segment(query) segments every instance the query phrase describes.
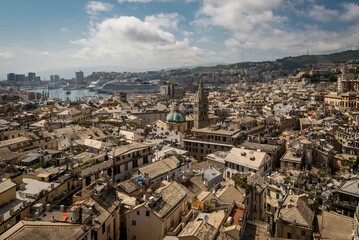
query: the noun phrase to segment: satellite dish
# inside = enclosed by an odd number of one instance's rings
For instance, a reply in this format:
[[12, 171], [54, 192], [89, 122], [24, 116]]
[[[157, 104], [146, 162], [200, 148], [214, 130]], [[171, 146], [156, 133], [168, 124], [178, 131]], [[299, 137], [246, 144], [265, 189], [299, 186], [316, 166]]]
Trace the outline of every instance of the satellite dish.
[[207, 224], [209, 219], [208, 215], [206, 215], [204, 216], [204, 220]]

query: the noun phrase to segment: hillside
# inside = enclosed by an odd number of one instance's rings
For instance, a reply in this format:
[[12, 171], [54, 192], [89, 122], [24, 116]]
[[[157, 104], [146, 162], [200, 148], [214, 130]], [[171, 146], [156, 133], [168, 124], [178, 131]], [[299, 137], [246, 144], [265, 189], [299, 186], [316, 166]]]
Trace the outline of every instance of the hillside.
[[341, 52], [337, 53], [334, 53], [326, 55], [306, 55], [294, 57], [287, 57], [280, 59], [276, 60], [276, 62], [281, 64], [283, 69], [289, 69], [302, 68], [308, 65], [322, 63], [338, 63], [345, 62], [352, 59], [359, 59], [359, 50], [350, 50]]
[[273, 61], [251, 62], [241, 62], [233, 64], [229, 64], [225, 65], [222, 64], [214, 66], [198, 66], [191, 69], [198, 72], [205, 71], [211, 69], [218, 69], [225, 68], [223, 69], [244, 68], [248, 68], [253, 67], [259, 64], [263, 66], [263, 65], [270, 66], [269, 68], [272, 70], [284, 69], [287, 70], [294, 70], [298, 68], [305, 68], [309, 65], [323, 63], [338, 63], [345, 62], [349, 60], [359, 60], [359, 50], [350, 50], [346, 51], [324, 55], [305, 55], [293, 57], [287, 57]]

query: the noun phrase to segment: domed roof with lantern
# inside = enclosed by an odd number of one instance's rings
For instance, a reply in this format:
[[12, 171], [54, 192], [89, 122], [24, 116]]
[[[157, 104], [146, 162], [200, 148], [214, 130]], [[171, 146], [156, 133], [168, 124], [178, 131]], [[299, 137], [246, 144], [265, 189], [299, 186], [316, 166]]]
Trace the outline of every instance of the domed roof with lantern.
[[185, 118], [184, 114], [179, 111], [179, 107], [177, 103], [174, 103], [170, 113], [168, 114], [166, 118], [166, 122], [171, 123], [181, 123], [186, 122], [186, 118]]

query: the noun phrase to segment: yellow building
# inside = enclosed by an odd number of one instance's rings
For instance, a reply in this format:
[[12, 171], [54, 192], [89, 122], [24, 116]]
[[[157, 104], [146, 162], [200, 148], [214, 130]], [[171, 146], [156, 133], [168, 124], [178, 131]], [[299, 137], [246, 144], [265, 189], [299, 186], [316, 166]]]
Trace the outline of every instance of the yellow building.
[[16, 198], [16, 184], [14, 183], [9, 179], [8, 178], [7, 180], [0, 182], [0, 207], [15, 200]]
[[241, 138], [240, 130], [224, 129], [217, 125], [216, 126], [212, 126], [204, 128], [198, 129], [194, 129], [191, 131], [195, 134], [192, 136], [188, 136], [182, 140], [182, 144], [185, 150], [187, 150], [191, 156], [193, 156], [196, 160], [201, 161], [205, 160], [208, 154], [217, 151], [229, 151], [235, 144], [239, 142], [240, 136]]
[[161, 240], [167, 235], [176, 236], [182, 228], [182, 222], [186, 223], [190, 216], [190, 205], [188, 202], [188, 196], [184, 190], [178, 183], [174, 182], [168, 183], [167, 181], [167, 185], [157, 190], [155, 195], [151, 197], [145, 202], [126, 212], [127, 234], [127, 239], [130, 240], [136, 239], [157, 240]]
[[123, 180], [129, 175], [132, 170], [147, 164], [151, 162], [152, 152], [152, 146], [147, 144], [133, 142], [133, 143], [116, 147], [112, 152], [113, 163], [114, 167], [114, 180], [119, 181]]
[[288, 195], [284, 200], [280, 210], [277, 213], [275, 217], [276, 227], [276, 232], [275, 236], [279, 238], [294, 239], [300, 239], [307, 240], [312, 239], [313, 229], [314, 231], [313, 223], [315, 215], [313, 211], [306, 204], [304, 195]]
[[[24, 219], [32, 213], [31, 211], [35, 208], [40, 210], [49, 203], [56, 203], [60, 199], [73, 194], [79, 189], [80, 185], [72, 176], [64, 174], [66, 175], [59, 176], [51, 182], [41, 181], [41, 176], [33, 175], [21, 175], [12, 177], [13, 183], [10, 179], [6, 180], [4, 185], [2, 186], [3, 190], [0, 196], [0, 198], [3, 202], [2, 206], [0, 206], [0, 212], [2, 213], [0, 216], [0, 234], [11, 227], [19, 221]], [[16, 191], [16, 186], [19, 189]]]

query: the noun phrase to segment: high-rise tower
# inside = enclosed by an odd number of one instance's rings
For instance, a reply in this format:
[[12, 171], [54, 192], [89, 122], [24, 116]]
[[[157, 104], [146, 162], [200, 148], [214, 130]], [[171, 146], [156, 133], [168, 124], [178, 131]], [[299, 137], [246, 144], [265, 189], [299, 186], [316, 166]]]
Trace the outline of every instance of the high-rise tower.
[[81, 71], [77, 72], [75, 74], [76, 85], [83, 85], [84, 83], [84, 73]]
[[201, 79], [198, 91], [196, 94], [194, 104], [194, 128], [197, 129], [203, 128], [207, 126], [208, 124], [208, 99], [203, 87], [203, 82]]

